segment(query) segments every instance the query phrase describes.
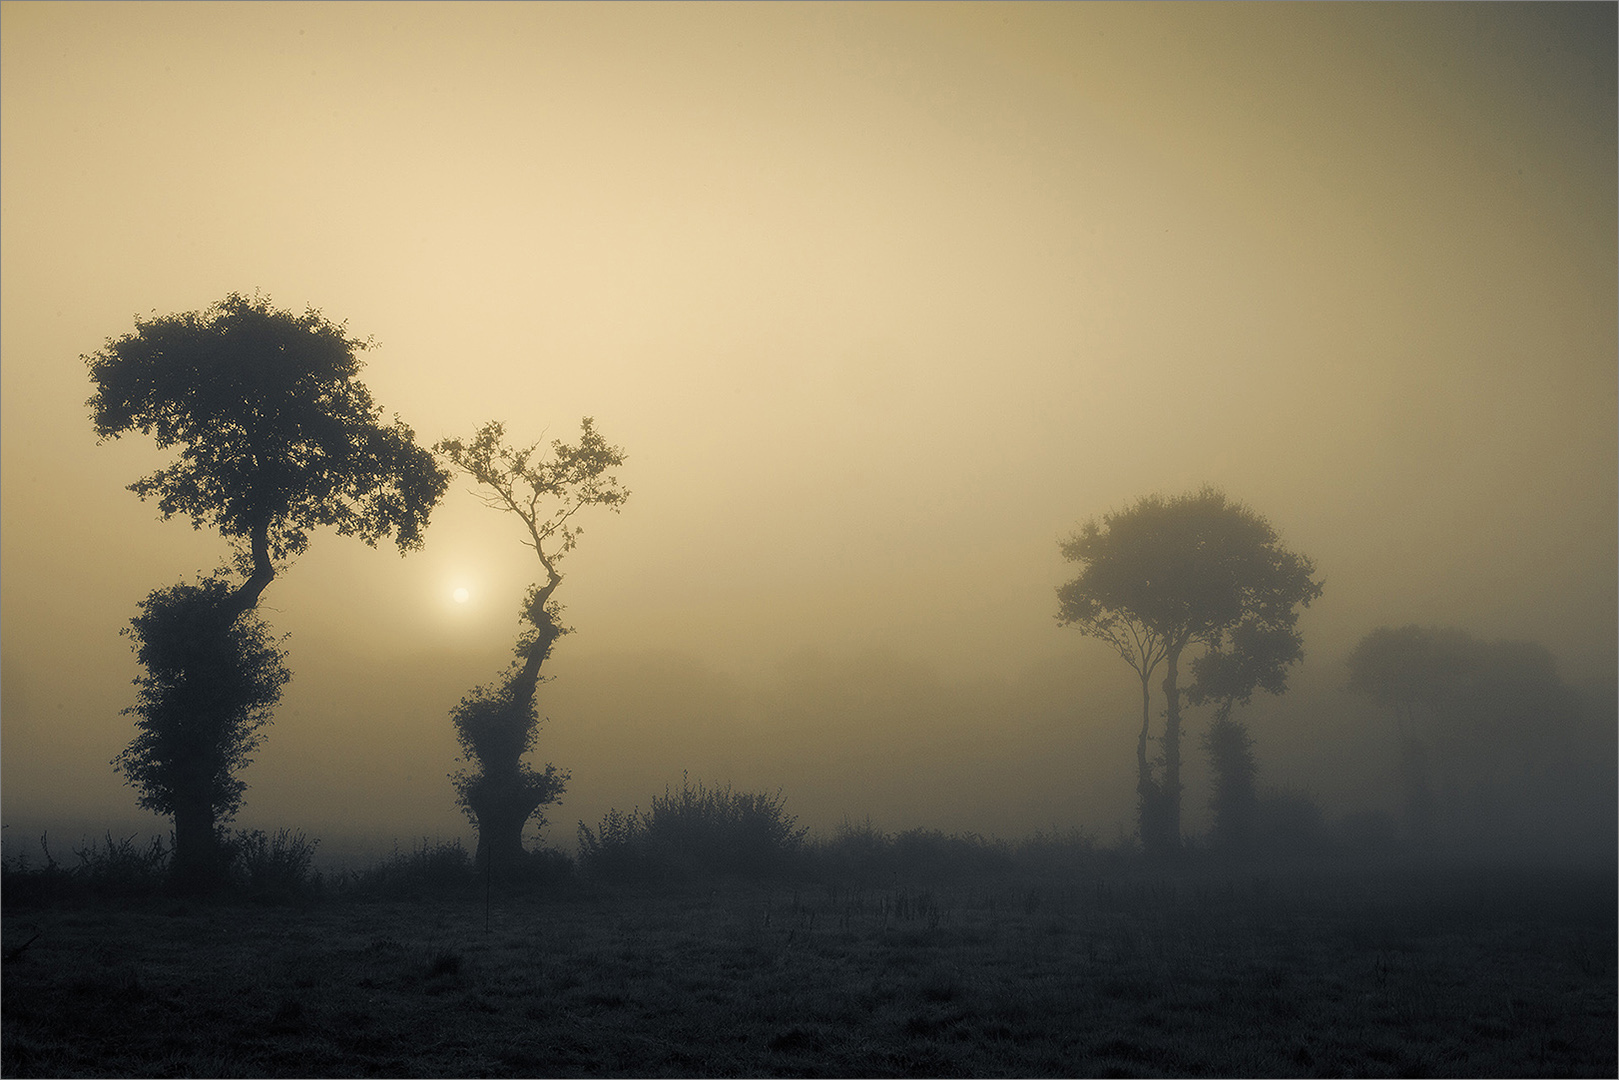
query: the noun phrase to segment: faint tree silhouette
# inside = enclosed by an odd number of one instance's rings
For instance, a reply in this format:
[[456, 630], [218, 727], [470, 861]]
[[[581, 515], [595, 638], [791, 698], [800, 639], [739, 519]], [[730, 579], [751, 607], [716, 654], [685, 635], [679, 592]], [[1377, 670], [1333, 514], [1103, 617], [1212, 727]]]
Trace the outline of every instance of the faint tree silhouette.
[[1207, 650], [1191, 662], [1192, 681], [1185, 694], [1192, 705], [1215, 704], [1215, 716], [1204, 735], [1204, 745], [1210, 757], [1213, 786], [1211, 797], [1212, 823], [1211, 838], [1215, 846], [1233, 853], [1251, 849], [1259, 803], [1256, 782], [1258, 770], [1246, 724], [1232, 716], [1234, 705], [1248, 703], [1256, 689], [1273, 694], [1285, 693], [1288, 668], [1303, 658], [1302, 638], [1292, 625], [1272, 625], [1257, 619], [1248, 619], [1234, 627], [1223, 645]]
[[1360, 640], [1348, 658], [1348, 689], [1393, 710], [1406, 829], [1419, 841], [1431, 840], [1440, 816], [1466, 817], [1470, 829], [1481, 827], [1480, 815], [1510, 813], [1513, 804], [1535, 797], [1525, 789], [1546, 786], [1537, 776], [1567, 756], [1578, 707], [1575, 695], [1558, 674], [1553, 656], [1539, 643], [1520, 641], [1482, 641], [1457, 628], [1412, 626], [1375, 628]]
[[[182, 513], [198, 528], [215, 528], [233, 545], [240, 582], [230, 588], [218, 574], [207, 585], [152, 593], [149, 628], [142, 635], [141, 657], [168, 662], [171, 635], [217, 634], [214, 651], [188, 646], [187, 663], [214, 685], [258, 684], [266, 668], [226, 673], [232, 659], [246, 662], [258, 653], [242, 652], [263, 628], [238, 621], [251, 613], [281, 564], [306, 551], [311, 530], [326, 525], [371, 544], [392, 536], [402, 554], [419, 546], [430, 512], [447, 486], [448, 476], [399, 419], [384, 424], [368, 390], [357, 379], [360, 351], [369, 347], [311, 308], [301, 315], [273, 308], [269, 299], [232, 294], [203, 311], [136, 320], [136, 329], [85, 359], [95, 391], [87, 403], [97, 436], [104, 441], [134, 430], [151, 437], [160, 449], [179, 448], [177, 461], [129, 486], [140, 498], [156, 498], [163, 519]], [[149, 670], [141, 709], [160, 707], [171, 736], [237, 730], [245, 720], [229, 712], [234, 698], [164, 689], [171, 672]], [[212, 836], [207, 828], [182, 828], [177, 810], [177, 844]], [[177, 865], [202, 865], [206, 854], [175, 851]], [[227, 710], [177, 720], [179, 708]], [[154, 744], [124, 763], [136, 767], [155, 751]], [[203, 791], [205, 781], [185, 781], [177, 791]], [[209, 735], [196, 753], [213, 753]], [[270, 698], [249, 710], [268, 710]], [[202, 820], [187, 809], [187, 822]]]
[[261, 732], [289, 677], [280, 648], [256, 613], [231, 614], [232, 587], [218, 575], [155, 591], [139, 604], [140, 610], [124, 633], [130, 636], [145, 673], [134, 681], [139, 690], [137, 704], [123, 712], [136, 716], [137, 736], [112, 763], [137, 790], [140, 806], [173, 819], [175, 828], [174, 873], [181, 885], [204, 890], [223, 879], [220, 827], [236, 814], [246, 785], [234, 775], [249, 763], [263, 737]]
[[473, 690], [451, 712], [465, 760], [476, 768], [451, 775], [461, 805], [479, 831], [476, 864], [488, 868], [491, 858], [503, 866], [515, 866], [523, 857], [522, 834], [529, 820], [560, 798], [569, 775], [548, 764], [539, 772], [520, 759], [534, 747], [539, 721], [535, 698], [541, 670], [558, 638], [572, 631], [560, 621], [561, 607], [552, 597], [562, 578], [557, 563], [576, 546], [583, 529], [572, 519], [583, 508], [598, 505], [618, 513], [628, 495], [613, 472], [625, 461], [623, 451], [606, 443], [586, 416], [577, 445], [554, 440], [546, 457], [537, 443], [523, 448], [507, 445], [503, 424], [487, 422], [468, 440], [449, 438], [436, 443], [435, 450], [481, 486], [477, 493], [487, 505], [517, 515], [528, 535], [521, 541], [535, 552], [546, 574], [544, 581], [530, 586], [519, 613], [520, 632], [511, 669], [496, 683]]
[[[1060, 546], [1065, 559], [1082, 564], [1081, 575], [1058, 588], [1058, 623], [1109, 643], [1137, 672], [1142, 688], [1142, 723], [1137, 743], [1139, 813], [1142, 842], [1151, 853], [1164, 854], [1180, 850], [1182, 690], [1178, 683], [1180, 658], [1187, 648], [1198, 644], [1220, 651], [1238, 628], [1247, 625], [1269, 632], [1292, 631], [1299, 611], [1322, 593], [1310, 560], [1285, 549], [1267, 519], [1209, 487], [1196, 493], [1168, 499], [1155, 495], [1088, 524]], [[1158, 762], [1149, 759], [1151, 709], [1150, 678], [1161, 664], [1164, 670], [1165, 722]]]

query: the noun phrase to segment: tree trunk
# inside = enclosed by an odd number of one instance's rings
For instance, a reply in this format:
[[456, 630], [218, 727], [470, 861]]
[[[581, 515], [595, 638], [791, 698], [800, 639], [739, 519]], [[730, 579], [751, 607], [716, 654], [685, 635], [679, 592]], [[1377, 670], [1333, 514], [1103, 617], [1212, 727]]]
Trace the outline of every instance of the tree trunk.
[[1138, 829], [1144, 849], [1152, 853], [1160, 849], [1162, 828], [1162, 799], [1160, 789], [1153, 775], [1152, 765], [1149, 756], [1150, 708], [1150, 670], [1141, 674], [1142, 690], [1142, 724], [1138, 738]]
[[1181, 846], [1180, 820], [1181, 816], [1182, 788], [1180, 777], [1181, 758], [1180, 749], [1181, 721], [1178, 681], [1178, 660], [1183, 645], [1171, 644], [1166, 653], [1166, 673], [1163, 684], [1166, 700], [1166, 722], [1163, 741], [1164, 773], [1160, 793], [1162, 808], [1160, 854], [1172, 854], [1178, 852]]
[[1150, 783], [1152, 779], [1151, 766], [1148, 755], [1149, 730], [1150, 726], [1150, 689], [1149, 684], [1150, 672], [1141, 675], [1142, 693], [1142, 724], [1138, 739], [1138, 789], [1142, 784]]
[[[478, 838], [474, 861], [480, 873], [488, 869], [497, 876], [518, 868], [527, 856], [522, 844], [523, 831], [534, 810], [523, 803], [497, 803], [481, 807], [477, 813]], [[489, 861], [492, 857], [494, 861], [491, 870]]]
[[176, 885], [184, 892], [199, 893], [212, 891], [224, 883], [224, 857], [218, 841], [217, 820], [213, 808], [206, 803], [188, 803], [176, 806], [173, 817], [175, 829], [171, 871]]
[[267, 523], [254, 527], [251, 538], [251, 548], [253, 560], [253, 572], [230, 596], [224, 606], [225, 625], [230, 626], [239, 616], [255, 607], [263, 591], [274, 578], [275, 570], [269, 554], [268, 527]]

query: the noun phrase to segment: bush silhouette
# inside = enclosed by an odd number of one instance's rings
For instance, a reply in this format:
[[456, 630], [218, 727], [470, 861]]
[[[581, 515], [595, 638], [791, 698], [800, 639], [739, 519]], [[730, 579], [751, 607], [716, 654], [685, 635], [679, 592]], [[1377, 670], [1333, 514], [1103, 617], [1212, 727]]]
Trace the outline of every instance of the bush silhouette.
[[735, 792], [730, 786], [712, 789], [684, 778], [682, 788], [654, 798], [649, 811], [632, 810], [628, 815], [612, 808], [596, 830], [579, 823], [580, 865], [587, 873], [604, 878], [662, 879], [732, 874], [756, 879], [786, 870], [802, 849], [807, 829], [796, 827], [796, 817], [786, 812], [782, 793]]

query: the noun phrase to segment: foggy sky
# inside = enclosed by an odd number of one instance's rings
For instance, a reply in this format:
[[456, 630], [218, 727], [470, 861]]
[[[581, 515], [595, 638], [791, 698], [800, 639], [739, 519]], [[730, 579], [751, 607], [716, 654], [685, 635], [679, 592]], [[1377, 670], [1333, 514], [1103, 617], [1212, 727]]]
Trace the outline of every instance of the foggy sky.
[[[6, 821], [134, 819], [134, 796], [106, 764], [129, 740], [135, 664], [120, 630], [147, 592], [214, 568], [228, 548], [123, 490], [165, 460], [137, 436], [96, 446], [82, 359], [146, 314], [198, 310], [235, 289], [322, 311], [377, 342], [361, 378], [428, 443], [496, 417], [516, 439], [574, 438], [583, 414], [628, 455], [624, 514], [590, 517], [558, 595], [574, 628], [547, 666], [540, 759], [574, 769], [547, 838], [693, 777], [775, 790], [819, 827], [849, 816], [1010, 834], [1056, 825], [1110, 830], [1131, 819], [1134, 676], [1101, 645], [1055, 625], [1059, 538], [1141, 496], [1215, 485], [1269, 517], [1289, 547], [1315, 558], [1327, 591], [1300, 623], [1309, 655], [1289, 697], [1262, 705], [1261, 762], [1293, 762], [1343, 806], [1365, 795], [1331, 756], [1372, 742], [1336, 695], [1343, 653], [1372, 627], [1417, 622], [1546, 643], [1570, 679], [1612, 679], [1618, 647], [1615, 22], [1613, 5], [100, 5], [4, 3], [0, 15], [0, 803]], [[484, 507], [457, 481], [418, 552], [406, 558], [326, 533], [266, 591], [260, 613], [288, 639], [293, 679], [255, 766], [240, 823], [394, 835], [466, 833], [444, 775], [456, 766], [447, 708], [506, 665], [525, 584], [542, 576], [514, 521]]]

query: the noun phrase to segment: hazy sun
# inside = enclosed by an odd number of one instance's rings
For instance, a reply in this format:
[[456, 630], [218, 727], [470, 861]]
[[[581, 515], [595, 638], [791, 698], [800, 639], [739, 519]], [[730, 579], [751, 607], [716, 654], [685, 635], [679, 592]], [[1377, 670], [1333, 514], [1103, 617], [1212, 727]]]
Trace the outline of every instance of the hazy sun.
[[456, 603], [465, 603], [469, 600], [470, 594], [466, 588], [462, 587], [454, 590], [452, 594], [453, 598]]

